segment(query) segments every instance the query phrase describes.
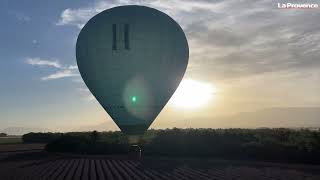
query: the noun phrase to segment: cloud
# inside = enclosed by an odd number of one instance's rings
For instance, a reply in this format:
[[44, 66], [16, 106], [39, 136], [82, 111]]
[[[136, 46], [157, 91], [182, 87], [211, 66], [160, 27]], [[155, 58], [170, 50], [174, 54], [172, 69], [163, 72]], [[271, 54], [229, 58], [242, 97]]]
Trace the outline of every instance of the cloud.
[[[87, 21], [92, 17], [102, 11], [109, 8], [116, 6], [116, 3], [113, 1], [97, 1], [99, 2], [93, 4], [88, 7], [80, 8], [78, 9], [74, 9], [68, 8], [64, 10], [63, 11], [60, 16], [60, 18], [56, 24], [56, 25], [60, 26], [65, 25], [71, 25], [79, 27], [77, 28], [82, 28]], [[117, 3], [123, 4], [123, 2], [121, 0]]]
[[176, 20], [183, 28], [187, 36], [190, 49], [190, 55], [187, 76], [196, 76], [201, 78], [199, 79], [207, 78], [223, 80], [244, 78], [248, 76], [255, 76], [266, 73], [277, 72], [295, 73], [300, 72], [303, 74], [310, 69], [320, 68], [320, 27], [318, 21], [320, 17], [319, 11], [309, 10], [292, 10], [292, 11], [277, 9], [277, 4], [270, 0], [262, 1], [258, 1], [244, 0], [240, 2], [236, 0], [225, 1], [221, 0], [216, 1], [204, 0], [178, 0], [174, 1], [144, 0], [140, 1], [124, 0], [117, 0], [113, 1], [98, 1], [89, 5], [90, 6], [74, 9], [68, 8], [62, 12], [57, 25], [63, 25], [76, 26], [80, 28], [92, 17], [96, 14], [104, 10], [115, 6], [131, 4], [144, 5], [158, 9], [168, 14]]
[[78, 83], [84, 84], [84, 82], [82, 78], [80, 77], [78, 78], [76, 78], [72, 79], [73, 82]]
[[82, 87], [77, 89], [83, 100], [87, 101], [91, 101], [95, 100], [95, 98], [91, 93], [81, 78], [81, 77], [78, 70], [78, 66], [76, 65], [66, 65], [62, 64], [57, 60], [47, 60], [37, 57], [33, 58], [26, 58], [25, 62], [28, 64], [35, 66], [44, 67], [50, 67], [55, 69], [59, 69], [57, 71], [53, 73], [40, 78], [43, 81], [55, 80], [68, 78], [74, 82], [81, 86]]
[[79, 70], [78, 69], [77, 65], [63, 65], [57, 60], [50, 60], [42, 59], [38, 57], [34, 57], [36, 58], [26, 58], [26, 63], [34, 66], [45, 67], [45, 66], [49, 67], [53, 67], [60, 70], [54, 73], [41, 78], [41, 80], [45, 80], [43, 81], [50, 80], [59, 79], [69, 77], [73, 77], [80, 76], [80, 75], [77, 70]]
[[32, 40], [33, 45], [34, 44], [38, 44], [38, 41], [34, 39], [35, 40]]
[[84, 25], [84, 21], [86, 21], [88, 17], [90, 17], [96, 13], [92, 10], [88, 9], [80, 9], [76, 11], [71, 9], [66, 9], [62, 12], [60, 20], [55, 24], [58, 25], [75, 25], [79, 27], [80, 28]]
[[18, 20], [24, 22], [29, 22], [31, 19], [29, 16], [21, 12], [9, 10], [8, 13], [13, 16]]
[[41, 78], [41, 80], [48, 80], [59, 79], [69, 77], [80, 76], [79, 74], [74, 72], [70, 70], [61, 70], [63, 71], [59, 71], [55, 73]]
[[69, 69], [71, 70], [78, 69], [78, 66], [76, 65], [72, 65], [68, 66], [68, 70]]
[[[60, 18], [56, 24], [57, 25], [71, 25], [76, 26], [81, 29], [84, 25], [90, 18], [106, 9], [108, 9], [116, 6], [127, 5], [131, 5], [133, 4], [138, 5], [142, 5], [152, 7], [158, 9], [167, 13], [173, 16], [182, 21], [186, 20], [190, 22], [190, 17], [186, 18], [180, 18], [182, 13], [186, 13], [191, 12], [195, 10], [207, 10], [211, 11], [218, 7], [219, 1], [212, 1], [200, 0], [196, 1], [188, 0], [177, 0], [173, 1], [167, 0], [168, 1], [150, 0], [135, 1], [131, 0], [114, 0], [110, 1], [98, 1], [89, 5], [90, 6], [86, 7], [75, 9], [68, 8], [62, 11]], [[192, 18], [192, 20], [200, 20], [196, 18]], [[179, 4], [179, 6], [176, 5]]]
[[50, 60], [42, 59], [37, 57], [35, 58], [27, 58], [26, 61], [27, 64], [38, 66], [49, 66], [57, 68], [62, 68], [62, 65], [56, 60]]
[[[189, 72], [200, 77], [211, 77], [218, 80], [231, 78], [238, 79], [247, 76], [255, 76], [261, 74], [272, 72], [283, 72], [292, 73], [301, 72], [303, 75], [309, 69], [320, 68], [320, 62], [317, 58], [320, 54], [320, 26], [317, 22], [320, 17], [320, 13], [315, 11], [284, 11], [277, 9], [272, 1], [243, 1], [239, 3], [235, 1], [226, 1], [222, 7], [215, 9], [215, 13], [209, 13], [196, 12], [203, 15], [202, 20], [191, 23], [184, 28], [189, 40], [190, 52]], [[203, 18], [210, 15], [213, 18]]]
[[87, 87], [82, 87], [84, 88], [79, 88], [77, 89], [81, 95], [83, 100], [90, 101], [96, 100], [92, 93], [90, 91]]

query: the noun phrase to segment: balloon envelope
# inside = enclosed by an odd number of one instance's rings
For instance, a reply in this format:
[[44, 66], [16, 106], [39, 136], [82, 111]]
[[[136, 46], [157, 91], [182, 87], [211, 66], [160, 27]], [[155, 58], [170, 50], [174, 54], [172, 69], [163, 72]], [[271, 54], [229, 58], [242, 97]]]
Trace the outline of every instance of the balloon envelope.
[[76, 57], [79, 70], [84, 81], [92, 93], [122, 131], [127, 134], [141, 134], [146, 131], [168, 101], [178, 86], [184, 75], [188, 62], [189, 52], [187, 40], [183, 31], [179, 25], [171, 18], [167, 15], [157, 10], [142, 6], [120, 6], [103, 11], [88, 21], [81, 31], [78, 37], [76, 47]]

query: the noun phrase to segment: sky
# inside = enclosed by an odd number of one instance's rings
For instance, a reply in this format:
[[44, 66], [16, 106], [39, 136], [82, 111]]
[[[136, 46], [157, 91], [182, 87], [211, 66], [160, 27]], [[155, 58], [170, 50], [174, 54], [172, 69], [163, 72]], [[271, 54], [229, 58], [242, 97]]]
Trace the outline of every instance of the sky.
[[[276, 3], [286, 3], [287, 1], [209, 0], [146, 0], [134, 1], [130, 0], [94, 1], [79, 0], [75, 1], [59, 1], [37, 0], [32, 1], [2, 0], [0, 4], [0, 17], [1, 21], [0, 38], [0, 129], [8, 127], [34, 127], [60, 131], [98, 128], [102, 130], [117, 130], [116, 126], [108, 115], [91, 94], [83, 82], [76, 65], [75, 50], [76, 39], [83, 25], [92, 17], [103, 10], [120, 5], [136, 4], [155, 8], [169, 15], [179, 23], [187, 36], [190, 50], [189, 64], [183, 81], [185, 85], [175, 95], [199, 97], [207, 86], [203, 100], [197, 107], [187, 107], [179, 106], [179, 101], [170, 100], [153, 124], [151, 128], [190, 127], [203, 127], [200, 120], [207, 119], [206, 127], [229, 127], [220, 119], [244, 112], [253, 112], [270, 108], [283, 108], [302, 107], [307, 108], [320, 107], [320, 9], [279, 9]], [[319, 1], [300, 1], [310, 3]], [[188, 89], [191, 81], [192, 90]], [[234, 121], [235, 126], [240, 122]]]

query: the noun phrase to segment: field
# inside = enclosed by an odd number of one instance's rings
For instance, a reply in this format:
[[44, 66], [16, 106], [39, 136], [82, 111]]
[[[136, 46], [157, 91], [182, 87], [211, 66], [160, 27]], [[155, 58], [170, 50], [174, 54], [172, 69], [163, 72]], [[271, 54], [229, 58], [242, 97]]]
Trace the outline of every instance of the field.
[[0, 145], [0, 180], [34, 180], [38, 179], [77, 180], [100, 180], [104, 179], [117, 180], [123, 180], [127, 179], [138, 180], [143, 179], [147, 180], [151, 179], [158, 180], [170, 179], [175, 180], [190, 180], [194, 179], [199, 180], [203, 179], [218, 180], [280, 180], [284, 179], [297, 180], [320, 180], [320, 166], [314, 165], [289, 164], [241, 161], [233, 161], [212, 159], [200, 158], [184, 158], [144, 157], [140, 160], [130, 158], [124, 155], [119, 156], [111, 155], [100, 156], [98, 155], [83, 155], [67, 154], [49, 153], [42, 150], [44, 144], [18, 144], [14, 145]]
[[8, 136], [6, 137], [0, 137], [0, 144], [9, 144], [22, 143], [22, 140], [21, 136]]

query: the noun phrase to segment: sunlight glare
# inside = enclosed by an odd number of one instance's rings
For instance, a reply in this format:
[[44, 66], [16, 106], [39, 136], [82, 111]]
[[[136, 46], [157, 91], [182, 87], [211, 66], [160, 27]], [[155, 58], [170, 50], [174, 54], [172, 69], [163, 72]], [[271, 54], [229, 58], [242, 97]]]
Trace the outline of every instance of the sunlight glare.
[[217, 89], [214, 85], [193, 80], [189, 79], [187, 80], [183, 80], [170, 100], [170, 104], [171, 104], [176, 107], [189, 108], [195, 108], [200, 107], [206, 104], [209, 100], [214, 98], [216, 93]]

